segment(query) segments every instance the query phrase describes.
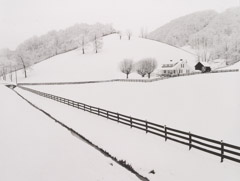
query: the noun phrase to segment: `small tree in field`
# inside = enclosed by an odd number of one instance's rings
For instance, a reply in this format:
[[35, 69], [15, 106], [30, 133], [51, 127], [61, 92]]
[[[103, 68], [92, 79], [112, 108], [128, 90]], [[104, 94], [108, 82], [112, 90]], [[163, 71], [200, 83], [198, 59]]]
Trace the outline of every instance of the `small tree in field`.
[[131, 30], [127, 30], [126, 33], [129, 41], [131, 39], [132, 35], [132, 34]]
[[133, 60], [129, 59], [125, 59], [120, 63], [119, 67], [121, 72], [125, 74], [126, 74], [126, 75], [127, 80], [129, 75], [133, 70]]
[[146, 62], [144, 60], [140, 60], [135, 66], [135, 69], [137, 73], [143, 77], [147, 74], [146, 66]]
[[151, 74], [157, 67], [157, 61], [153, 58], [146, 58], [142, 60], [142, 61], [144, 65], [145, 66], [143, 66], [145, 70], [147, 75], [148, 75], [148, 78], [150, 78]]
[[102, 38], [98, 36], [95, 34], [93, 41], [93, 46], [95, 53], [99, 53], [98, 52], [102, 47], [103, 45]]

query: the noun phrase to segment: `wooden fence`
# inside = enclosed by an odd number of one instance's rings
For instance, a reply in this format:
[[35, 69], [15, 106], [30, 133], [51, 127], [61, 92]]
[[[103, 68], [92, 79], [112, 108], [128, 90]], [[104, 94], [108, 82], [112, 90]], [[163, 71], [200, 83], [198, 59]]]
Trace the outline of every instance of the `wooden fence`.
[[165, 141], [169, 140], [177, 142], [185, 145], [189, 147], [189, 151], [193, 148], [215, 155], [220, 157], [222, 163], [224, 159], [226, 159], [240, 163], [240, 147], [220, 141], [214, 140], [188, 132], [183, 131], [172, 128], [154, 123], [144, 120], [114, 112], [103, 109], [78, 102], [50, 94], [24, 87], [20, 86], [18, 87], [22, 89], [33, 93], [62, 103], [91, 113], [108, 119], [131, 127], [131, 128], [135, 128], [143, 131], [147, 133], [153, 134], [161, 137], [165, 139]]
[[195, 72], [183, 74], [172, 75], [166, 76], [162, 76], [157, 78], [151, 79], [116, 79], [106, 80], [88, 81], [70, 82], [60, 82], [38, 83], [18, 83], [18, 86], [36, 85], [68, 85], [81, 84], [98, 83], [115, 82], [137, 82], [148, 83], [162, 80], [176, 77], [187, 76], [199, 74], [206, 74], [215, 73], [232, 72], [237, 72], [240, 70], [236, 69], [230, 69], [228, 70], [216, 70], [209, 72], [204, 73], [200, 72]]

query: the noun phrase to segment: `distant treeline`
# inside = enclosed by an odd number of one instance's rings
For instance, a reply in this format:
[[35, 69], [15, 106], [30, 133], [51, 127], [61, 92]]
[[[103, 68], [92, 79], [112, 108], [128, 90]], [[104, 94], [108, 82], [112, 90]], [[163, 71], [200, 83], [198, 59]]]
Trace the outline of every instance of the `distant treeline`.
[[194, 13], [174, 20], [152, 32], [148, 36], [148, 38], [159, 41], [167, 43], [174, 46], [181, 47], [189, 45], [194, 49], [200, 60], [205, 61], [211, 61], [215, 59], [225, 59], [228, 64], [235, 62], [240, 60], [240, 7], [229, 9], [222, 13], [218, 13], [214, 11], [206, 11]]

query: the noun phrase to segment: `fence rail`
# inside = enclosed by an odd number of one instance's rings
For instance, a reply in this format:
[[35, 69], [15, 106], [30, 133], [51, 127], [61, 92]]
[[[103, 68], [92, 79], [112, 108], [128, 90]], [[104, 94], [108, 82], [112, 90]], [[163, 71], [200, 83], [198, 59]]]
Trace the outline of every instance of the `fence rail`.
[[40, 83], [18, 83], [18, 86], [36, 85], [68, 85], [81, 84], [98, 83], [115, 82], [139, 82], [148, 83], [162, 80], [176, 77], [187, 76], [201, 74], [221, 73], [226, 72], [237, 72], [240, 70], [236, 69], [230, 69], [226, 70], [212, 70], [214, 71], [204, 73], [200, 72], [195, 72], [183, 74], [179, 74], [166, 76], [162, 76], [157, 78], [151, 79], [116, 79], [106, 80], [88, 81], [70, 82], [58, 82]]
[[18, 87], [22, 89], [33, 93], [56, 101], [94, 114], [125, 125], [141, 130], [147, 133], [153, 134], [161, 137], [165, 139], [165, 141], [169, 140], [177, 142], [184, 145], [188, 146], [190, 151], [193, 148], [206, 152], [210, 154], [215, 155], [221, 158], [221, 163], [226, 159], [236, 162], [240, 163], [240, 147], [219, 141], [211, 139], [188, 132], [183, 131], [179, 130], [163, 125], [161, 125], [144, 120], [129, 116], [114, 112], [103, 109], [85, 104], [61, 97], [46, 93], [20, 86]]

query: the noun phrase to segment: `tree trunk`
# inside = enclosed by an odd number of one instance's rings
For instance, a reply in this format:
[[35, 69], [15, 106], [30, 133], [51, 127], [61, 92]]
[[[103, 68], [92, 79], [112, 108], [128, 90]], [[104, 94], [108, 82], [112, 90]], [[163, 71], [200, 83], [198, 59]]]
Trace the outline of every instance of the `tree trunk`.
[[27, 78], [27, 74], [25, 66], [24, 67], [24, 72], [25, 78]]
[[128, 79], [128, 75], [130, 74], [125, 74], [127, 75], [127, 79]]
[[17, 85], [17, 72], [15, 67], [15, 79]]
[[23, 65], [25, 78], [27, 78], [27, 76], [26, 67], [22, 57], [20, 55], [20, 59], [21, 59]]
[[82, 53], [85, 54], [85, 51], [83, 47], [82, 49]]
[[148, 73], [148, 77], [150, 80], [150, 73]]

